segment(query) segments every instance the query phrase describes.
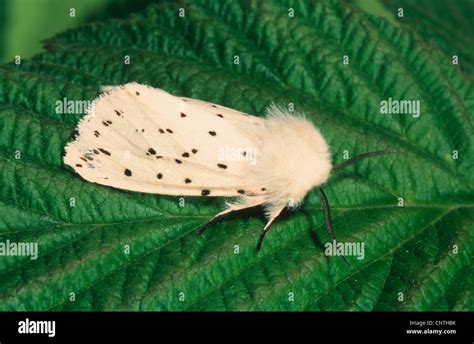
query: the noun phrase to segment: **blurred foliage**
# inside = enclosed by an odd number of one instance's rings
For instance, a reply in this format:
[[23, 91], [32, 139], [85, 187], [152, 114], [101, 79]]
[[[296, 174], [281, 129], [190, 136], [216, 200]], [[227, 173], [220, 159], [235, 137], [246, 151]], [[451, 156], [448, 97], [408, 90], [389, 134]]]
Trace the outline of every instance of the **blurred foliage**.
[[[152, 1], [148, 0], [79, 0], [0, 0], [0, 64], [13, 60], [16, 55], [20, 55], [23, 59], [28, 58], [41, 51], [42, 41], [56, 34], [92, 21], [113, 17], [125, 17], [131, 12], [140, 10]], [[70, 8], [75, 8], [75, 17], [70, 16]]]

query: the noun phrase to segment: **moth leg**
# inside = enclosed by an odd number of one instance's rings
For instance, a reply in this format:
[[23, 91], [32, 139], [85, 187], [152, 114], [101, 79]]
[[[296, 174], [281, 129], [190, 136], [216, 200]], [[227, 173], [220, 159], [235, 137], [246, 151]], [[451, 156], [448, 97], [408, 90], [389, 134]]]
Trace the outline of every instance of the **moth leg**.
[[240, 203], [236, 203], [238, 204], [229, 204], [227, 208], [220, 212], [215, 215], [208, 220], [208, 222], [201, 226], [197, 231], [198, 235], [201, 235], [210, 225], [223, 216], [236, 211], [256, 206], [256, 204]]
[[256, 251], [259, 252], [261, 248], [263, 240], [271, 225], [274, 221], [280, 214], [285, 207], [283, 206], [284, 207], [279, 207], [272, 210], [269, 215], [268, 220], [261, 233], [259, 237], [258, 242], [256, 247]]

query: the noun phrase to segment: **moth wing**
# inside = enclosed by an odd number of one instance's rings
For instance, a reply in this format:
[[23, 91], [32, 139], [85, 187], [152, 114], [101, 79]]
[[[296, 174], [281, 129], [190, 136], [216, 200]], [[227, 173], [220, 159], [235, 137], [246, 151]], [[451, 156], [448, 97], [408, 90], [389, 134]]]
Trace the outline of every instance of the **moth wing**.
[[66, 147], [64, 162], [88, 181], [121, 189], [150, 193], [176, 195], [242, 196], [242, 194], [253, 195], [260, 194], [256, 186], [249, 186], [247, 179], [250, 170], [251, 156], [261, 145], [259, 132], [266, 126], [264, 120], [221, 106], [201, 101], [174, 96], [162, 90], [135, 83], [131, 83], [117, 87], [107, 87], [104, 94], [95, 100], [94, 105], [78, 125], [78, 137]]
[[225, 116], [226, 120], [236, 127], [242, 127], [242, 130], [249, 130], [252, 132], [255, 128], [262, 129], [262, 126], [264, 126], [264, 119], [250, 115], [246, 113], [227, 107], [220, 105], [196, 99], [188, 98], [182, 98], [188, 105], [196, 107], [202, 110], [212, 114]]

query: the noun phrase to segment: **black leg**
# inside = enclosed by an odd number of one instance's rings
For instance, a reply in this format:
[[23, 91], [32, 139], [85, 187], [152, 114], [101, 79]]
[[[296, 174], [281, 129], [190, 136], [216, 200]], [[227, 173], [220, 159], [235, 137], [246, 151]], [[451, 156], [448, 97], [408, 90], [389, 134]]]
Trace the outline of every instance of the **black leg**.
[[234, 213], [238, 211], [244, 211], [247, 209], [253, 208], [257, 206], [257, 205], [243, 205], [237, 204], [239, 205], [231, 205], [226, 209], [220, 212], [209, 219], [208, 222], [199, 227], [196, 234], [200, 235], [204, 233], [204, 231], [210, 227], [210, 225], [219, 220], [223, 217]]
[[263, 240], [267, 232], [267, 230], [262, 230], [261, 234], [260, 235], [257, 243], [256, 250], [258, 252], [260, 251], [262, 246]]
[[197, 233], [198, 235], [202, 235], [210, 226], [212, 224], [218, 220], [222, 217], [228, 214], [230, 214], [230, 210], [229, 212], [223, 212], [216, 215], [209, 219], [207, 223], [204, 224], [198, 228]]
[[259, 237], [256, 248], [256, 250], [258, 253], [261, 249], [263, 240], [270, 227], [274, 221], [280, 214], [285, 207], [283, 205], [282, 207], [274, 209], [271, 214]]

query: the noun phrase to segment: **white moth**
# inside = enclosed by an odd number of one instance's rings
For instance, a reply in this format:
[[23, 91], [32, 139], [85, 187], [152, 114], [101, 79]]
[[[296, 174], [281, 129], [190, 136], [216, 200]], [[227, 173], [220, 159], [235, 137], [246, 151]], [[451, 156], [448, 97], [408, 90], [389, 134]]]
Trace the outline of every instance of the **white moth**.
[[256, 249], [260, 249], [263, 238], [271, 224], [288, 205], [297, 206], [312, 188], [318, 187], [326, 217], [328, 229], [332, 238], [331, 215], [326, 196], [320, 187], [329, 177], [331, 171], [367, 156], [382, 154], [383, 151], [370, 152], [355, 157], [333, 167], [327, 143], [315, 126], [301, 115], [292, 115], [284, 108], [272, 105], [267, 108], [267, 118], [259, 118], [222, 106], [198, 100], [174, 96], [162, 90], [135, 83], [130, 83], [119, 87], [106, 87], [78, 126], [78, 135], [66, 148], [64, 162], [71, 167], [84, 179], [91, 182], [131, 191], [178, 196], [211, 196], [236, 197], [235, 201], [227, 203], [227, 208], [211, 218], [208, 224], [228, 213], [261, 205], [265, 207], [268, 220], [262, 232]]

